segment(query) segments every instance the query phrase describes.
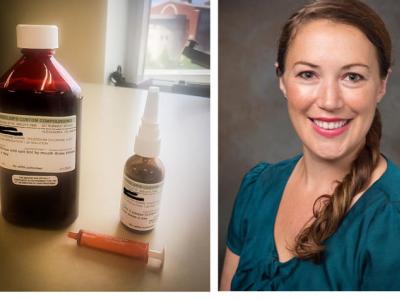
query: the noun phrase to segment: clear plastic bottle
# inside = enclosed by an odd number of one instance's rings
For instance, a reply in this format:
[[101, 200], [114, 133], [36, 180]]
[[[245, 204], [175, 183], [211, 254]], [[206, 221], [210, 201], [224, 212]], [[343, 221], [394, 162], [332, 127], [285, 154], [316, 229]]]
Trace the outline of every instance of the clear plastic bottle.
[[123, 188], [120, 214], [122, 224], [135, 231], [142, 232], [152, 230], [155, 226], [158, 219], [164, 176], [164, 167], [161, 161], [158, 157], [160, 152], [160, 137], [158, 123], [158, 88], [154, 87], [150, 87], [141, 126], [135, 140], [135, 155], [131, 156], [127, 161], [124, 168]]
[[49, 228], [63, 227], [72, 223], [78, 215], [78, 187], [81, 98], [81, 90], [78, 85], [54, 57], [54, 49], [58, 48], [58, 27], [50, 25], [17, 25], [17, 46], [22, 49], [22, 56], [0, 79], [0, 185], [2, 214], [7, 221], [18, 225]]

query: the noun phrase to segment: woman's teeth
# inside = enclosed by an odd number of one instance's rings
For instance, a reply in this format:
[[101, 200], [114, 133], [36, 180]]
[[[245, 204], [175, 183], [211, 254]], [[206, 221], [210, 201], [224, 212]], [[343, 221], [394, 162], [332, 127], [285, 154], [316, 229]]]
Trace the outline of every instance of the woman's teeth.
[[318, 120], [313, 120], [314, 123], [319, 127], [323, 129], [330, 130], [340, 128], [344, 126], [348, 123], [348, 120], [345, 120], [333, 122], [320, 121]]

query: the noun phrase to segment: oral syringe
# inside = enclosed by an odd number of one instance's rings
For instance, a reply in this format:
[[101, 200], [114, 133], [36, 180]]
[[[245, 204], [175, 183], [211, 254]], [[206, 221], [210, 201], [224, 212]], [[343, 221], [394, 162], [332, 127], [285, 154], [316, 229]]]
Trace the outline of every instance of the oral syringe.
[[79, 230], [77, 233], [73, 232], [68, 232], [68, 237], [77, 240], [77, 245], [86, 247], [93, 248], [126, 256], [141, 260], [147, 264], [150, 259], [160, 260], [160, 267], [164, 266], [165, 258], [165, 247], [160, 251], [154, 250], [149, 248], [149, 243], [145, 243], [126, 239], [118, 238], [112, 236], [101, 234], [91, 232], [83, 230]]

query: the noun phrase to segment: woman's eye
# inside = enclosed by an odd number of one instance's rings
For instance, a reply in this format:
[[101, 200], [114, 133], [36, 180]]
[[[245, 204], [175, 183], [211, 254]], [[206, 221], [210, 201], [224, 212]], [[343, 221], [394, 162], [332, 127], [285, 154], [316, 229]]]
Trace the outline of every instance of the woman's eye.
[[314, 72], [308, 71], [302, 71], [304, 72], [300, 72], [297, 76], [303, 79], [308, 80], [314, 78], [315, 76]]
[[362, 75], [355, 73], [349, 73], [345, 76], [345, 80], [348, 80], [352, 82], [358, 82], [365, 79], [364, 78]]

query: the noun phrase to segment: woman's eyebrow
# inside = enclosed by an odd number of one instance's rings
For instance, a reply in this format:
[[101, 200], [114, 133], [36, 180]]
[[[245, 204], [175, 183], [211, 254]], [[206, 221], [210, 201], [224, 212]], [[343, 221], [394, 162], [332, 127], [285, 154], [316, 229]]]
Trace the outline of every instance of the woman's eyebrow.
[[[369, 65], [362, 63], [352, 63], [346, 65], [341, 68], [342, 70], [346, 70], [351, 68], [354, 67], [363, 67], [367, 69], [367, 70], [371, 70], [370, 69]], [[320, 68], [320, 66], [306, 61], [298, 61], [292, 66], [300, 65], [304, 65], [308, 66], [312, 68]]]
[[299, 65], [299, 64], [308, 66], [312, 68], [319, 68], [319, 66], [306, 61], [297, 61], [293, 66]]
[[354, 64], [349, 64], [342, 67], [343, 70], [345, 70], [349, 69], [353, 67], [363, 67], [369, 70], [371, 68], [367, 65], [362, 63], [352, 63]]

